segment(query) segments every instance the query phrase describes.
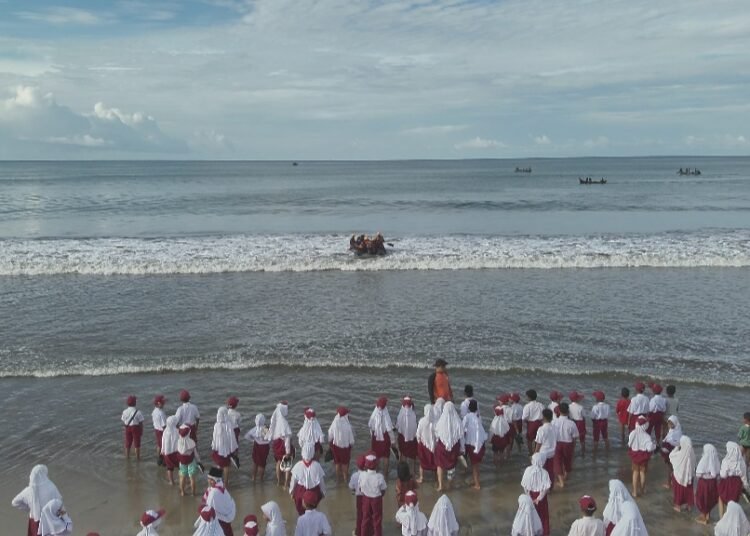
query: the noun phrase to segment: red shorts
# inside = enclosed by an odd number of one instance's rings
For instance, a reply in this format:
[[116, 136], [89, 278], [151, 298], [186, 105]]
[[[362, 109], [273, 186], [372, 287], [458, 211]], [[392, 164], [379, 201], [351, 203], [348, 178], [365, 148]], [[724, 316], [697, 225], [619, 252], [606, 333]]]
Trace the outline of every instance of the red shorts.
[[318, 501], [322, 500], [323, 496], [319, 486], [309, 489], [309, 490], [300, 484], [298, 482], [293, 489], [292, 495], [298, 515], [302, 516], [306, 512], [303, 503], [303, 496], [307, 491], [311, 491], [316, 493]]
[[417, 457], [417, 443], [416, 439], [410, 441], [406, 441], [403, 435], [399, 433], [398, 436], [398, 444], [400, 455], [407, 458], [413, 459]]
[[270, 449], [270, 443], [263, 444], [257, 443], [253, 443], [252, 455], [253, 463], [257, 466], [261, 467], [265, 467]]
[[593, 439], [595, 442], [599, 442], [600, 437], [605, 440], [608, 439], [608, 419], [598, 419], [592, 421], [593, 431]]
[[485, 447], [483, 444], [479, 450], [480, 451], [475, 451], [475, 447], [471, 445], [466, 445], [465, 449], [466, 455], [473, 465], [481, 463], [485, 453]]
[[572, 471], [574, 451], [574, 444], [571, 442], [565, 442], [557, 441], [554, 460], [554, 470], [556, 474], [570, 473]]
[[352, 447], [351, 446], [343, 448], [332, 444], [330, 446], [333, 456], [334, 463], [337, 465], [349, 465], [351, 458]]
[[512, 440], [512, 436], [511, 433], [507, 433], [506, 435], [502, 437], [495, 435], [492, 436], [491, 440], [492, 448], [493, 452], [497, 452], [505, 450]]
[[179, 464], [178, 453], [174, 451], [174, 453], [163, 455], [164, 462], [167, 469], [171, 471], [178, 468]]
[[579, 435], [579, 439], [581, 442], [585, 442], [585, 440], [587, 432], [586, 427], [586, 421], [583, 419], [579, 420], [575, 420], [573, 421], [575, 424], [578, 430]]
[[391, 442], [390, 435], [386, 432], [384, 436], [383, 440], [377, 440], [373, 433], [371, 441], [371, 449], [378, 458], [386, 458], [390, 456], [390, 452]]
[[536, 435], [538, 430], [541, 426], [543, 422], [542, 420], [538, 420], [534, 421], [527, 421], [527, 432], [526, 436], [529, 443], [535, 442]]
[[143, 424], [127, 426], [125, 428], [125, 437], [124, 441], [125, 445], [125, 448], [129, 449], [133, 446], [137, 449], [141, 449], [141, 439], [143, 431]]

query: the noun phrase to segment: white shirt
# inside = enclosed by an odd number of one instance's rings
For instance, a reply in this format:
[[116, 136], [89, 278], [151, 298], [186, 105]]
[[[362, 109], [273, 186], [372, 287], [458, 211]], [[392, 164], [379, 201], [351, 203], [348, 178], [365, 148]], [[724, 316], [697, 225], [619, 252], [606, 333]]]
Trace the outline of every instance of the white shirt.
[[604, 536], [605, 532], [604, 525], [602, 521], [593, 517], [586, 516], [575, 521], [571, 526], [568, 536]]
[[152, 413], [153, 428], [158, 431], [163, 431], [166, 425], [166, 415], [162, 408], [155, 407]]
[[539, 402], [535, 400], [530, 402], [523, 406], [522, 415], [522, 420], [527, 421], [535, 421], [542, 420], [542, 411], [544, 410], [544, 406]]
[[351, 476], [348, 486], [351, 491], [354, 492], [355, 496], [361, 496], [362, 494], [359, 488], [359, 482], [360, 474], [365, 472], [364, 471], [356, 470]]
[[123, 411], [121, 419], [123, 423], [127, 426], [135, 426], [143, 422], [144, 418], [141, 412], [134, 407], [128, 407]]
[[604, 402], [598, 402], [592, 407], [591, 414], [591, 418], [594, 420], [600, 420], [609, 419], [610, 409], [609, 405]]
[[[519, 403], [514, 402], [511, 406], [511, 419], [514, 421], [519, 421], [523, 419], [524, 407]], [[541, 419], [541, 415], [539, 418]]]
[[387, 486], [383, 475], [373, 470], [368, 470], [360, 473], [359, 478], [358, 486], [361, 495], [371, 498], [381, 497], [385, 491]]
[[666, 399], [659, 394], [655, 394], [651, 399], [649, 405], [649, 410], [651, 413], [660, 412], [665, 413], [667, 406]]
[[206, 506], [215, 509], [217, 519], [226, 523], [230, 523], [234, 520], [236, 513], [236, 506], [234, 500], [226, 489], [218, 487], [213, 487], [208, 490], [206, 501]]
[[293, 492], [297, 482], [305, 489], [313, 489], [319, 487], [321, 494], [325, 495], [325, 473], [320, 463], [316, 461], [312, 461], [309, 466], [305, 465], [304, 461], [298, 461], [291, 470], [289, 493]]
[[632, 398], [628, 407], [628, 413], [631, 415], [644, 415], [649, 413], [649, 399], [643, 393], [638, 393]]
[[298, 519], [294, 535], [297, 536], [320, 536], [322, 535], [329, 536], [333, 534], [330, 524], [324, 513], [314, 510], [306, 510], [304, 514]]
[[228, 418], [230, 425], [233, 429], [240, 428], [241, 422], [241, 414], [237, 410], [232, 408], [227, 409]]
[[567, 417], [568, 416], [561, 415], [558, 419], [554, 421], [552, 425], [555, 431], [556, 441], [563, 443], [572, 443], [578, 436], [578, 430], [574, 422]]
[[577, 402], [571, 402], [569, 405], [569, 418], [575, 421], [579, 421], [584, 420], [584, 407]]
[[183, 424], [186, 424], [193, 427], [200, 418], [200, 415], [197, 406], [189, 402], [184, 402], [176, 411], [175, 416], [177, 419], [177, 428]]
[[550, 423], [545, 423], [538, 429], [535, 440], [536, 444], [541, 446], [539, 453], [546, 459], [550, 459], [555, 455], [556, 443], [555, 431]]

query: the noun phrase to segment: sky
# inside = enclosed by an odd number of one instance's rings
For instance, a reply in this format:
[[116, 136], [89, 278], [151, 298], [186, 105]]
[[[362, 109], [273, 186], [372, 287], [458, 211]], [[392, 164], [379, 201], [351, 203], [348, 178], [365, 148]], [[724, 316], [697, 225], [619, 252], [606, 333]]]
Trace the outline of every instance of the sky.
[[669, 2], [638, 0], [139, 0], [108, 1], [0, 0], [0, 159], [321, 159], [495, 158], [657, 155], [750, 155], [750, 12], [746, 0], [685, 0]]

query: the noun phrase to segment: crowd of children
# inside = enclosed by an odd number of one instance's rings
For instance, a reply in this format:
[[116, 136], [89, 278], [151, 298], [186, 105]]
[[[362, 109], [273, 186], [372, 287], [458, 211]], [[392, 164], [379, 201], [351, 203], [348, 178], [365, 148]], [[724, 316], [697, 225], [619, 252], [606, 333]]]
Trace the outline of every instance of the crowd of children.
[[[609, 451], [609, 406], [602, 390], [591, 393], [595, 403], [589, 412], [583, 407], [584, 393], [570, 391], [567, 404], [561, 392], [551, 391], [546, 408], [533, 388], [525, 392], [527, 403], [521, 406], [518, 393], [498, 394], [488, 435], [485, 430], [472, 386], [465, 386], [465, 400], [457, 408], [452, 400], [440, 398], [425, 406], [423, 416], [418, 421], [411, 396], [404, 396], [394, 426], [385, 396], [378, 399], [367, 424], [370, 432], [369, 449], [356, 458], [356, 469], [350, 476], [349, 467], [355, 439], [347, 408], [339, 407], [326, 435], [313, 408], [304, 408], [304, 420], [296, 438], [301, 458], [297, 461], [286, 401], [278, 402], [267, 426], [264, 414], [255, 415], [254, 425], [243, 437], [252, 443], [253, 479], [263, 481], [267, 457], [273, 453], [277, 483], [288, 491], [298, 514], [294, 535], [315, 536], [333, 534], [327, 516], [316, 508], [326, 496], [326, 472], [320, 460], [333, 461], [337, 482], [346, 482], [354, 495], [357, 515], [354, 535], [381, 536], [383, 528], [383, 497], [388, 485], [390, 455], [394, 452], [398, 461], [396, 486], [397, 518], [403, 535], [455, 536], [460, 527], [448, 495], [441, 494], [428, 520], [418, 501], [418, 487], [429, 472], [435, 472], [438, 492], [449, 491], [458, 463], [470, 471], [474, 489], [481, 489], [480, 469], [487, 444], [492, 450], [494, 464], [502, 464], [525, 439], [530, 462], [519, 481], [523, 490], [511, 531], [512, 536], [546, 536], [550, 535], [549, 497], [555, 488], [564, 488], [573, 471], [576, 448], [585, 457], [587, 437], [586, 417], [590, 417], [595, 456], [601, 441]], [[739, 502], [748, 489], [747, 459], [750, 454], [750, 413], [746, 413], [736, 442], [728, 442], [723, 460], [713, 445], [705, 444], [698, 460], [690, 438], [683, 433], [677, 414], [679, 408], [674, 386], [668, 386], [666, 399], [659, 384], [650, 384], [651, 398], [645, 395], [647, 385], [636, 381], [633, 399], [624, 387], [615, 409], [632, 468], [631, 492], [618, 480], [609, 481], [609, 498], [601, 520], [595, 518], [596, 502], [589, 494], [580, 498], [581, 517], [571, 525], [569, 535], [648, 534], [634, 499], [645, 494], [649, 463], [659, 454], [668, 468], [664, 487], [670, 490], [675, 512], [698, 510], [698, 521], [707, 525], [714, 507], [720, 508], [715, 533], [749, 535], [747, 520]], [[242, 423], [238, 397], [232, 396], [218, 409], [211, 442], [212, 461], [194, 535], [231, 534], [237, 508], [228, 489], [231, 465], [239, 469], [239, 443]], [[178, 470], [180, 495], [197, 493], [196, 477], [205, 471], [198, 452], [199, 413], [187, 390], [180, 391], [181, 404], [171, 417], [165, 414], [166, 397], [155, 396], [152, 420], [159, 464], [166, 468], [168, 482], [174, 483], [174, 469]], [[43, 465], [33, 468], [29, 485], [13, 501], [13, 505], [29, 512], [28, 536], [64, 536], [72, 534], [72, 524], [62, 504], [62, 498]], [[140, 459], [144, 417], [136, 406], [136, 396], [128, 396], [121, 420], [124, 427], [125, 456]], [[288, 534], [278, 505], [271, 501], [261, 508], [268, 536]], [[157, 509], [144, 512], [139, 536], [156, 536], [165, 511]], [[251, 514], [243, 520], [244, 535], [261, 534], [256, 516]]]

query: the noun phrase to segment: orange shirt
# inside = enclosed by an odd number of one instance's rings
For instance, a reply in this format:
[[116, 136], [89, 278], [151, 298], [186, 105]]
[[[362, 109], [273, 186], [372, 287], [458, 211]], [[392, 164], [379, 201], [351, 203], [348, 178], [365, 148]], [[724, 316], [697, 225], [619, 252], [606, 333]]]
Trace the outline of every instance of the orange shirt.
[[448, 377], [447, 373], [443, 372], [436, 372], [435, 376], [434, 385], [434, 394], [436, 399], [441, 398], [445, 401], [452, 401], [453, 396]]

